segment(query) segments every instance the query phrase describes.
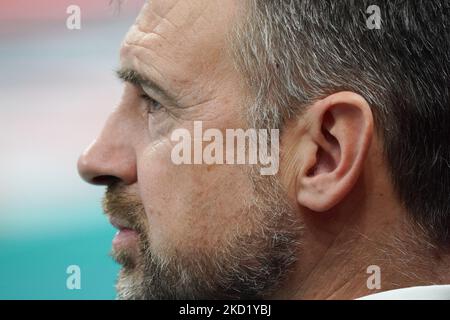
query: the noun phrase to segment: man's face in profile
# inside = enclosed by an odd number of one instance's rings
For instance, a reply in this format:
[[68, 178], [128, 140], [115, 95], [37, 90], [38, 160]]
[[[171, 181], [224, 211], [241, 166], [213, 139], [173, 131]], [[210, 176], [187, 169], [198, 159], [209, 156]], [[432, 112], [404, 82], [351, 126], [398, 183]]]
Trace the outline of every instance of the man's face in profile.
[[[316, 1], [154, 0], [146, 3], [120, 49], [120, 65], [117, 75], [125, 82], [122, 100], [110, 116], [100, 135], [81, 157], [78, 165], [82, 177], [90, 183], [108, 185], [103, 206], [112, 224], [120, 230], [113, 241], [113, 256], [122, 266], [117, 286], [118, 296], [125, 299], [182, 298], [255, 298], [352, 299], [372, 294], [367, 275], [372, 265], [383, 272], [383, 286], [375, 290], [387, 290], [420, 285], [448, 283], [450, 227], [449, 200], [450, 180], [448, 64], [448, 38], [445, 34], [447, 23], [442, 0], [422, 2], [419, 10], [415, 1], [385, 1], [379, 8], [366, 2], [338, 1], [326, 5]], [[244, 143], [229, 150], [229, 130], [248, 133]], [[226, 162], [215, 162], [204, 155], [225, 156]], [[246, 161], [229, 162], [227, 158], [236, 159], [243, 150]], [[264, 175], [268, 163], [274, 164], [272, 174]], [[377, 17], [386, 27], [368, 23]]]
[[299, 228], [293, 217], [294, 212], [277, 176], [262, 177], [255, 166], [237, 165], [175, 165], [171, 159], [171, 153], [175, 143], [169, 139], [173, 130], [183, 128], [193, 132], [194, 121], [202, 121], [203, 129], [214, 128], [224, 131], [230, 128], [245, 128], [249, 126], [245, 117], [245, 94], [240, 76], [233, 64], [228, 36], [239, 15], [239, 1], [217, 1], [205, 0], [181, 1], [153, 0], [144, 6], [137, 20], [128, 33], [120, 51], [120, 69], [118, 74], [126, 82], [122, 100], [109, 118], [101, 134], [80, 159], [79, 166], [82, 176], [91, 183], [108, 184], [108, 189], [104, 201], [105, 211], [119, 231], [113, 242], [113, 256], [123, 266], [117, 286], [119, 298], [132, 299], [171, 298], [259, 298], [268, 295], [280, 285], [283, 277], [295, 261]]

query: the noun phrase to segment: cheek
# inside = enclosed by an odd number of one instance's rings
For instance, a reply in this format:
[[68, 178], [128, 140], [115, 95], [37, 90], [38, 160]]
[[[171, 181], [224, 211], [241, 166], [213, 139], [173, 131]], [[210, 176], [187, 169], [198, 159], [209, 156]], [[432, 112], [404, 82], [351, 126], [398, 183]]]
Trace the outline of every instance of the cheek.
[[187, 252], [198, 249], [214, 248], [217, 243], [229, 236], [238, 228], [243, 229], [248, 218], [245, 213], [245, 203], [252, 194], [248, 178], [244, 173], [242, 167], [225, 165], [210, 166], [204, 165], [174, 165], [170, 158], [172, 146], [169, 140], [155, 145], [147, 147], [138, 159], [138, 181], [140, 195], [145, 208], [148, 222], [150, 245], [155, 251], [180, 250]]

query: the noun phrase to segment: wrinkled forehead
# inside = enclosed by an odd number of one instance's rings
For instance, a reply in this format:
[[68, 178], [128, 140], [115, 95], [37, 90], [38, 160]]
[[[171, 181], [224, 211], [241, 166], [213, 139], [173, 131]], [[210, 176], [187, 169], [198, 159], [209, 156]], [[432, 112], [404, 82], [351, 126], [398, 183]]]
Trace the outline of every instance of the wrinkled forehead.
[[163, 30], [168, 27], [176, 28], [179, 32], [188, 31], [193, 31], [194, 27], [198, 31], [202, 31], [206, 28], [212, 31], [218, 30], [227, 17], [227, 9], [230, 9], [234, 1], [225, 0], [221, 1], [213, 0], [149, 0], [144, 5], [137, 19], [139, 24], [143, 26], [148, 30], [158, 29]]
[[187, 68], [186, 72], [196, 71], [202, 65], [215, 63], [222, 55], [223, 51], [227, 45], [227, 36], [230, 32], [237, 15], [239, 1], [235, 0], [150, 0], [144, 5], [135, 23], [128, 33], [121, 51], [121, 60], [128, 60], [133, 53], [133, 48], [143, 48], [148, 49], [147, 55], [151, 56], [152, 60], [167, 65], [173, 63], [182, 68]]

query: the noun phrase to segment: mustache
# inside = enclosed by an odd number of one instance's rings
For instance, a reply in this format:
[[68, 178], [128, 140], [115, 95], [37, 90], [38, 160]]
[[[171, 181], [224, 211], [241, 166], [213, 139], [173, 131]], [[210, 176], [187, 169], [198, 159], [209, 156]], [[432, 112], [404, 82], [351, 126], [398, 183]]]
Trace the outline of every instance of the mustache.
[[137, 195], [128, 191], [126, 186], [120, 183], [116, 183], [107, 187], [102, 201], [103, 213], [111, 220], [119, 221], [125, 226], [136, 231], [143, 231], [145, 227], [145, 208]]

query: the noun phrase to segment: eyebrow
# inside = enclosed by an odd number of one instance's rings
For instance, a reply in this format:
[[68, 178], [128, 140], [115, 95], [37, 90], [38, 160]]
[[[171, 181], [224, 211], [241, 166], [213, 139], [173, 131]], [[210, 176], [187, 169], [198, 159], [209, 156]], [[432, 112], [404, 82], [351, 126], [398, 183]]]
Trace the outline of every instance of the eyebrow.
[[174, 96], [155, 82], [149, 79], [133, 69], [124, 68], [126, 69], [120, 69], [116, 71], [117, 77], [123, 81], [134, 85], [143, 89], [146, 88], [150, 89], [158, 95], [167, 100], [174, 103], [176, 100]]

